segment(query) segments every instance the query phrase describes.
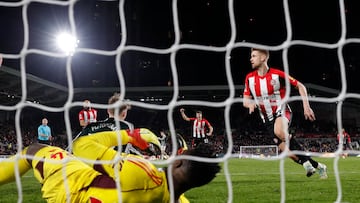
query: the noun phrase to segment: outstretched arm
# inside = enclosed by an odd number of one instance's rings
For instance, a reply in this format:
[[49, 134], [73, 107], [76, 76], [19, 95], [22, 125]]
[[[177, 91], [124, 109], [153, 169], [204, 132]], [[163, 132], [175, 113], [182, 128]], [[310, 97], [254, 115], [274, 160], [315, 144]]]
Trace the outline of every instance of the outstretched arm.
[[[115, 146], [122, 145], [129, 143], [133, 144], [141, 149], [146, 149], [148, 146], [147, 138], [142, 138], [148, 136], [148, 134], [152, 132], [147, 129], [142, 128], [140, 129], [135, 129], [132, 131], [128, 130], [112, 131], [107, 131], [96, 133], [86, 136], [81, 137], [73, 143], [73, 154], [78, 157], [89, 160], [88, 164], [95, 168], [96, 165], [92, 165], [92, 161], [98, 160], [109, 161], [117, 161], [116, 157], [118, 154], [118, 152], [112, 148]], [[102, 170], [106, 172], [109, 176], [114, 177], [115, 176], [114, 169], [114, 164], [110, 162], [106, 163], [101, 163]], [[116, 163], [121, 167], [121, 161]], [[97, 167], [96, 170], [100, 170]]]
[[185, 114], [185, 110], [186, 109], [182, 108], [180, 110], [182, 118], [187, 121], [190, 121], [190, 118]]
[[308, 95], [306, 87], [300, 82], [298, 81], [296, 88], [298, 88], [299, 93], [302, 98], [304, 113], [305, 119], [308, 120], [312, 121], [316, 120], [315, 115], [313, 111], [310, 106], [308, 99]]
[[26, 152], [27, 148], [19, 152], [21, 153], [10, 157], [5, 160], [0, 161], [0, 185], [2, 185], [10, 182], [15, 181], [15, 171], [19, 169], [19, 175], [21, 176], [31, 169], [31, 165], [30, 164], [25, 157], [20, 157], [26, 154]]
[[77, 156], [94, 160], [102, 159], [101, 158], [107, 149], [112, 149], [112, 147], [120, 145], [124, 145], [130, 143], [142, 149], [146, 149], [148, 146], [148, 142], [142, 137], [147, 137], [146, 135], [152, 132], [144, 128], [139, 129], [135, 129], [132, 131], [128, 130], [112, 131], [105, 131], [96, 133], [86, 136], [81, 137], [74, 142], [73, 151], [74, 155]]
[[209, 136], [211, 136], [213, 132], [213, 128], [209, 122], [207, 122], [207, 123], [209, 130], [207, 134]]

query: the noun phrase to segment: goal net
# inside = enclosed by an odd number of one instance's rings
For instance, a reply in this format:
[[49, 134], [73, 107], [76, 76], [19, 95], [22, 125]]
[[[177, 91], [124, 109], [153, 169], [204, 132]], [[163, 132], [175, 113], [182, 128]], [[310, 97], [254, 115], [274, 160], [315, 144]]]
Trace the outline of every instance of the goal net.
[[240, 146], [239, 158], [274, 158], [278, 156], [278, 146], [276, 145], [262, 145], [260, 146]]
[[[12, 128], [1, 126], [6, 135], [0, 137], [1, 144], [16, 155], [37, 136], [37, 127], [43, 117], [47, 117], [55, 133], [55, 145], [65, 148], [69, 145], [71, 151], [73, 138], [79, 131], [77, 114], [85, 99], [91, 99], [94, 108], [99, 110], [99, 119], [107, 117], [107, 100], [115, 92], [120, 92], [122, 97], [132, 108], [127, 118], [138, 127], [146, 127], [157, 132], [168, 131], [175, 145], [178, 130], [188, 144], [191, 138], [179, 113], [179, 108], [187, 108], [189, 115], [199, 109], [204, 111], [204, 115], [214, 126], [214, 136], [208, 139], [218, 148], [218, 158], [202, 160], [208, 162], [221, 162], [222, 171], [216, 178], [216, 184], [208, 184], [203, 191], [185, 194], [192, 203], [200, 199], [206, 202], [270, 202], [300, 202], [312, 200], [319, 202], [355, 202], [360, 198], [347, 181], [360, 179], [359, 171], [346, 164], [350, 159], [339, 159], [346, 149], [346, 154], [359, 155], [359, 150], [348, 150], [335, 143], [336, 132], [345, 127], [349, 129], [354, 141], [359, 142], [360, 116], [360, 94], [358, 82], [359, 69], [360, 37], [358, 22], [360, 10], [357, 1], [343, 0], [336, 1], [242, 0], [169, 1], [127, 0], [8, 0], [0, 1], [0, 53], [3, 59], [0, 71], [0, 121], [10, 124]], [[270, 64], [275, 67], [283, 67], [284, 72], [303, 82], [308, 89], [310, 103], [318, 120], [312, 124], [303, 118], [302, 100], [297, 91], [287, 90], [285, 101], [291, 105], [294, 113], [293, 124], [297, 135], [306, 140], [303, 144], [306, 151], [295, 151], [301, 155], [310, 155], [317, 159], [326, 155], [329, 173], [329, 181], [321, 184], [304, 183], [304, 191], [298, 190], [298, 183], [305, 179], [287, 180], [289, 176], [304, 176], [303, 168], [293, 173], [294, 168], [287, 168], [288, 152], [278, 154], [278, 147], [259, 143], [248, 136], [242, 136], [244, 132], [257, 134], [259, 119], [242, 107], [245, 75], [251, 71], [249, 51], [252, 47], [270, 50]], [[9, 201], [30, 202], [33, 197], [23, 187], [24, 181], [16, 171], [16, 189], [6, 194], [0, 194], [0, 203], [12, 194], [17, 194]], [[67, 41], [59, 44], [68, 49], [64, 52], [55, 46], [55, 35], [65, 30], [71, 34]], [[266, 157], [259, 162], [270, 164], [269, 160], [276, 165], [258, 167], [254, 172], [251, 160], [260, 157]], [[177, 157], [172, 155], [161, 165], [170, 165]], [[169, 188], [173, 188], [173, 182], [169, 180]], [[266, 182], [271, 182], [268, 187], [262, 186]], [[251, 159], [238, 159], [239, 155]], [[243, 173], [247, 165], [251, 170]], [[320, 141], [313, 139], [326, 137]], [[262, 181], [271, 175], [268, 181]]]

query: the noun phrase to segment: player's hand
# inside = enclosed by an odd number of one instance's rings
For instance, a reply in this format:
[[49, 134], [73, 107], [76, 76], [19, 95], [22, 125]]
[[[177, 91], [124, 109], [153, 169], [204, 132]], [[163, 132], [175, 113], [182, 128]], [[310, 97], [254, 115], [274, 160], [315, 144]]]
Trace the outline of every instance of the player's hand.
[[184, 107], [183, 109], [182, 107], [180, 110], [181, 113], [184, 113], [185, 111]]
[[255, 110], [257, 107], [258, 106], [254, 103], [250, 104], [249, 104], [248, 108], [249, 110], [249, 114], [252, 114]]
[[313, 111], [309, 106], [308, 108], [304, 108], [304, 115], [306, 120], [314, 121], [316, 120], [315, 115]]
[[126, 130], [128, 134], [131, 138], [129, 142], [135, 146], [143, 150], [147, 149], [149, 146], [148, 142], [144, 139], [143, 139], [142, 135], [148, 134], [149, 132], [153, 133], [147, 129], [143, 128], [138, 128], [131, 131], [132, 130]]

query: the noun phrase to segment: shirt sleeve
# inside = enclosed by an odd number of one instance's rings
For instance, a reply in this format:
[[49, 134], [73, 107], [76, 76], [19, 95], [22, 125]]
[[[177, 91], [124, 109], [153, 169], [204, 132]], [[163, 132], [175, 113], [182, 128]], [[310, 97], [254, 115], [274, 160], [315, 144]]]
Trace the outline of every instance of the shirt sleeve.
[[212, 127], [209, 121], [205, 119], [204, 120], [205, 122], [208, 127]]
[[84, 120], [84, 116], [83, 111], [80, 111], [78, 115], [78, 117], [79, 121]]
[[289, 82], [292, 86], [296, 87], [298, 83], [298, 80], [289, 75], [288, 75], [283, 71], [276, 69], [271, 69], [282, 78], [286, 80], [287, 78]]
[[39, 126], [38, 129], [38, 135], [41, 136], [39, 135], [43, 134], [41, 126]]
[[249, 86], [248, 77], [249, 79], [249, 74], [248, 74], [245, 79], [244, 86], [245, 84], [243, 95], [246, 96], [251, 96], [251, 94]]

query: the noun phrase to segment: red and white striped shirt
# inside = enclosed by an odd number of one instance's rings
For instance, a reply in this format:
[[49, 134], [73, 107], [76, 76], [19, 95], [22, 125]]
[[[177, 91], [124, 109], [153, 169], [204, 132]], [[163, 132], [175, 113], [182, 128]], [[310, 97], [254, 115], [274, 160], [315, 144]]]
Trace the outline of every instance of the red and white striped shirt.
[[[246, 77], [245, 81], [244, 96], [252, 96], [256, 104], [260, 109], [260, 114], [264, 122], [266, 117], [270, 121], [274, 120], [274, 115], [282, 114], [284, 110], [288, 110], [282, 105], [287, 105], [283, 102], [281, 106], [281, 99], [285, 97], [285, 79], [287, 78], [292, 86], [297, 86], [298, 81], [290, 76], [286, 75], [283, 71], [273, 68], [269, 68], [268, 72], [263, 76], [258, 75], [257, 70], [250, 72]], [[288, 106], [285, 107], [289, 108]]]
[[97, 120], [97, 110], [92, 108], [91, 109], [87, 109], [87, 110], [84, 109], [80, 111], [78, 115], [79, 121], [83, 120], [86, 124], [96, 122]]
[[350, 143], [351, 143], [351, 139], [349, 134], [348, 133], [344, 131], [345, 132], [339, 133], [337, 135], [337, 141], [341, 144], [345, 144], [343, 145]]
[[206, 133], [207, 131], [206, 127], [210, 128], [210, 123], [205, 119], [204, 118], [200, 120], [196, 118], [189, 118], [191, 122], [192, 120], [193, 122], [193, 137], [196, 138], [204, 138], [206, 137]]

